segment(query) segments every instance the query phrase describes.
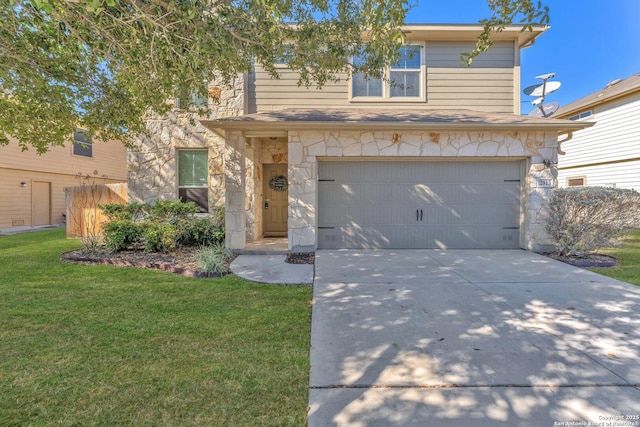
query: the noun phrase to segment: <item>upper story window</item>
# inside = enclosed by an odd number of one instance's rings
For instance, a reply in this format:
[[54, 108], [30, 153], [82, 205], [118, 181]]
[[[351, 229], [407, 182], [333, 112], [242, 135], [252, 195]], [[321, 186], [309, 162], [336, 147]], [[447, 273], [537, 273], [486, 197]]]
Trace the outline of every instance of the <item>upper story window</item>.
[[[398, 61], [383, 71], [383, 78], [366, 77], [363, 73], [356, 73], [351, 76], [351, 100], [356, 101], [390, 100], [417, 101], [424, 100], [425, 71], [424, 58], [424, 45], [404, 45], [400, 49], [400, 57]], [[358, 58], [354, 58], [355, 66], [360, 64]]]
[[92, 157], [92, 142], [90, 137], [86, 130], [78, 129], [73, 133], [73, 154], [76, 155], [86, 157]]
[[184, 202], [194, 202], [199, 208], [201, 212], [209, 212], [208, 193], [208, 178], [209, 174], [208, 159], [208, 150], [183, 149], [185, 150], [178, 150], [178, 198]]
[[592, 112], [591, 110], [587, 110], [573, 116], [569, 117], [569, 120], [579, 120], [592, 116]]
[[189, 92], [181, 87], [178, 93], [177, 105], [175, 106], [183, 110], [208, 108], [208, 96], [204, 96], [196, 91]]

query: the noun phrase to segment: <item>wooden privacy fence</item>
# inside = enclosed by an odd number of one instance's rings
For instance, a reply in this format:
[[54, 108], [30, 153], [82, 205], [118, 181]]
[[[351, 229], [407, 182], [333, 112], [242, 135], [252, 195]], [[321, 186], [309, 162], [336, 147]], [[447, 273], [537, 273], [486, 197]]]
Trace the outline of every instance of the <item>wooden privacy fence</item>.
[[127, 204], [127, 183], [113, 183], [111, 184], [91, 184], [65, 188], [66, 202], [66, 236], [69, 238], [99, 236], [102, 231], [102, 223], [106, 221], [106, 217], [98, 206], [110, 203], [114, 203]]

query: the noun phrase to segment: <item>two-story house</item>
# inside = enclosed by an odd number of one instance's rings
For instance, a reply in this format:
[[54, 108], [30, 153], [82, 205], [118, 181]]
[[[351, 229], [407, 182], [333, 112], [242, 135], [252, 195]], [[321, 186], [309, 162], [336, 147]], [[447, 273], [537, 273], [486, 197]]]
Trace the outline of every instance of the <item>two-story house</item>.
[[557, 184], [555, 166], [560, 142], [591, 123], [520, 116], [520, 50], [533, 44], [546, 28], [523, 31], [514, 26], [493, 35], [494, 45], [467, 67], [461, 65], [460, 54], [471, 51], [482, 27], [475, 25], [406, 25], [407, 42], [401, 51], [401, 60], [384, 71], [385, 79], [368, 79], [361, 75], [344, 75], [339, 83], [329, 83], [320, 89], [297, 86], [297, 75], [282, 65], [280, 79], [272, 79], [258, 64], [227, 88], [212, 81], [208, 89], [221, 100], [213, 106], [214, 116], [195, 127], [189, 125], [190, 113], [176, 108], [171, 114], [149, 120], [150, 137], [142, 138], [129, 155], [129, 200], [177, 199], [195, 200], [204, 211], [223, 202], [226, 208], [226, 246], [238, 251], [266, 236], [286, 236], [290, 251], [311, 251], [324, 248], [522, 248], [539, 251], [551, 248], [545, 229], [546, 207], [552, 188]]
[[562, 150], [567, 153], [559, 158], [558, 179], [560, 187], [581, 186], [602, 186], [634, 189], [640, 192], [640, 115], [640, 74], [636, 74], [624, 79], [619, 79], [610, 83], [602, 89], [597, 91], [560, 108], [553, 117], [562, 119], [596, 121], [596, 125], [579, 133], [570, 141], [563, 145]]
[[126, 182], [127, 177], [126, 148], [120, 141], [103, 142], [90, 140], [80, 131], [74, 134], [74, 142], [66, 147], [51, 147], [45, 154], [39, 155], [32, 149], [23, 152], [17, 141], [11, 140], [7, 146], [0, 146], [0, 228], [23, 227], [56, 224], [62, 224], [65, 220], [66, 207], [65, 188], [82, 185], [78, 175], [95, 177], [96, 183], [109, 183]]

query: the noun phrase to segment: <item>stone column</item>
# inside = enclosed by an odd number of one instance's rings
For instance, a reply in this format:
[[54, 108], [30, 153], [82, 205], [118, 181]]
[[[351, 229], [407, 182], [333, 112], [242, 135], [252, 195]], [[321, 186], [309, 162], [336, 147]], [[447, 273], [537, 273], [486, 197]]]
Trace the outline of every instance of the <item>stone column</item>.
[[533, 151], [530, 143], [528, 149], [532, 154], [525, 180], [525, 198], [523, 232], [524, 249], [536, 252], [548, 252], [553, 250], [555, 244], [546, 231], [546, 225], [548, 217], [549, 202], [553, 191], [557, 186], [557, 135], [553, 133], [537, 133], [536, 138], [538, 145]]
[[306, 252], [315, 251], [317, 244], [317, 238], [316, 234], [317, 224], [316, 212], [317, 202], [317, 161], [315, 156], [306, 153], [299, 133], [293, 133], [289, 135], [288, 152], [288, 177], [289, 181], [288, 196], [288, 240], [289, 250], [296, 252]]
[[226, 191], [225, 206], [225, 223], [226, 231], [225, 246], [229, 249], [243, 249], [245, 245], [246, 234], [245, 215], [245, 206], [246, 182], [245, 178], [246, 158], [245, 152], [246, 148], [246, 140], [241, 132], [226, 131], [226, 148], [224, 158], [225, 186]]
[[244, 170], [245, 180], [245, 223], [246, 241], [252, 241], [257, 238], [255, 221], [255, 179], [255, 158], [257, 150], [255, 148], [255, 139], [249, 139], [246, 144], [245, 157], [245, 166]]

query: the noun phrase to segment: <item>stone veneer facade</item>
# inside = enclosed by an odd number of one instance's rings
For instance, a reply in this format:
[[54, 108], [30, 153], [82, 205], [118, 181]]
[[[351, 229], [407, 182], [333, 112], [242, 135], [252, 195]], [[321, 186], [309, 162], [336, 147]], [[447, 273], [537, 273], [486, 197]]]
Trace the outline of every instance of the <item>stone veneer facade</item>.
[[245, 138], [241, 131], [226, 131], [227, 151], [225, 155], [225, 164], [227, 246], [232, 249], [242, 249], [248, 240], [261, 236], [261, 191], [256, 191], [261, 176], [260, 167], [264, 160], [264, 147], [270, 147], [278, 156], [287, 154], [289, 187], [288, 230], [289, 249], [293, 251], [314, 251], [317, 244], [317, 180], [318, 160], [349, 157], [358, 158], [425, 158], [476, 159], [481, 158], [490, 159], [503, 158], [523, 161], [525, 165], [522, 200], [521, 247], [534, 251], [550, 250], [552, 243], [544, 229], [551, 189], [556, 185], [557, 136], [555, 132], [362, 132], [299, 131], [289, 132], [287, 152], [270, 144], [269, 140], [260, 140], [262, 157], [256, 155], [256, 142]]
[[143, 202], [158, 200], [178, 200], [176, 150], [187, 148], [208, 148], [209, 158], [209, 203], [210, 207], [224, 204], [225, 197], [223, 160], [225, 148], [224, 140], [200, 124], [199, 120], [232, 117], [245, 114], [245, 103], [244, 76], [240, 75], [227, 86], [220, 80], [212, 81], [209, 85], [209, 104], [210, 114], [201, 118], [197, 113], [175, 108], [164, 116], [150, 115], [147, 121], [147, 135], [141, 135], [127, 154], [128, 168], [128, 195], [130, 201]]

